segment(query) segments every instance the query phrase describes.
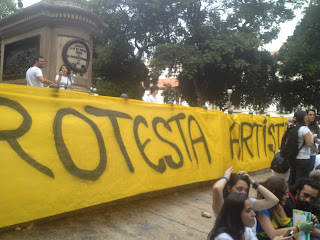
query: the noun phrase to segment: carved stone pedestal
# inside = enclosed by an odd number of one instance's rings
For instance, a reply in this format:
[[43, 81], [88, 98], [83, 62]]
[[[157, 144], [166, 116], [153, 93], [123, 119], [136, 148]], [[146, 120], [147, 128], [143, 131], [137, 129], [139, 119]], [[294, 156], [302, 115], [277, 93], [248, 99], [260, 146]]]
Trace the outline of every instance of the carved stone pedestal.
[[25, 75], [28, 68], [33, 65], [33, 60], [35, 56], [40, 55], [44, 57], [46, 63], [44, 69], [42, 69], [44, 77], [53, 81], [61, 65], [66, 64], [71, 70], [71, 74], [75, 76], [75, 86], [74, 90], [89, 92], [91, 86], [93, 38], [100, 33], [103, 29], [107, 27], [98, 16], [92, 13], [87, 9], [77, 3], [70, 1], [63, 1], [43, 0], [43, 1], [24, 9], [17, 13], [13, 14], [6, 18], [0, 20], [0, 35], [2, 39], [1, 50], [1, 60], [0, 83], [26, 84]]

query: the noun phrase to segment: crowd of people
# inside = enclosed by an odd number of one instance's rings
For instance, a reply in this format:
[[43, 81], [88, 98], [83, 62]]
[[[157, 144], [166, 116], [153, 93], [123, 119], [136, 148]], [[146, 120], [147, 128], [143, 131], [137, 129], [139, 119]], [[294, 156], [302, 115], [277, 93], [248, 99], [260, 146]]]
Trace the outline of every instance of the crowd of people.
[[[313, 210], [318, 200], [320, 177], [320, 170], [315, 170], [310, 173], [310, 177], [298, 179], [294, 185], [290, 187], [283, 177], [276, 176], [272, 176], [262, 183], [255, 182], [246, 172], [232, 173], [233, 168], [228, 168], [223, 176], [213, 185], [213, 202], [212, 207], [216, 220], [213, 228], [208, 236], [208, 240], [245, 240], [254, 239], [265, 240], [269, 239], [284, 240], [292, 239], [296, 233], [301, 231], [310, 233], [311, 239], [320, 239], [320, 227], [318, 220], [318, 212]], [[293, 209], [307, 211], [312, 213], [312, 219], [293, 226]], [[257, 190], [257, 198], [248, 198], [250, 185]]]
[[45, 63], [44, 57], [40, 56], [36, 56], [34, 60], [33, 66], [28, 69], [26, 73], [26, 77], [27, 85], [30, 86], [44, 87], [44, 84], [49, 85], [57, 85], [57, 88], [61, 89], [65, 89], [68, 90], [73, 89], [74, 81], [74, 80], [70, 75], [70, 70], [66, 65], [62, 65], [59, 70], [59, 73], [55, 76], [55, 81], [51, 81], [46, 78], [43, 77], [43, 74], [41, 69], [44, 67]]
[[[310, 233], [310, 240], [320, 239], [320, 200], [319, 196], [320, 176], [320, 165], [317, 167], [316, 155], [319, 151], [319, 123], [314, 110], [310, 109], [306, 111], [297, 111], [292, 119], [288, 123], [288, 127], [295, 126], [297, 130], [297, 138], [298, 146], [296, 158], [287, 159], [290, 169], [290, 175], [288, 181], [281, 177], [277, 176], [271, 176], [266, 181], [259, 183], [255, 182], [246, 172], [242, 171], [235, 174], [232, 167], [226, 170], [224, 176], [215, 182], [213, 189], [213, 200], [212, 207], [216, 220], [213, 228], [208, 236], [208, 240], [246, 240], [253, 239], [266, 240], [270, 239], [283, 240], [293, 239], [296, 233], [303, 232]], [[293, 209], [305, 211], [311, 213], [311, 220], [301, 222], [295, 225], [293, 223]], [[256, 198], [248, 198], [250, 185], [258, 192]]]

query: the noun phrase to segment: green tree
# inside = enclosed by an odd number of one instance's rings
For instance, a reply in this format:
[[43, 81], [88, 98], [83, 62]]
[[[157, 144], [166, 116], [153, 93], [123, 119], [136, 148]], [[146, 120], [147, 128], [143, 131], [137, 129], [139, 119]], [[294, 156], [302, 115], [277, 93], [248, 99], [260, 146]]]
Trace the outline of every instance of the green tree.
[[[17, 11], [16, 5], [13, 0], [2, 0], [0, 6], [0, 19], [1, 19]], [[1, 44], [2, 40], [0, 36], [0, 57], [1, 55]]]
[[316, 109], [320, 110], [320, 98], [317, 96], [320, 90], [319, 80], [320, 82], [320, 27], [320, 0], [312, 1], [305, 11], [305, 14], [299, 25], [296, 28], [293, 34], [281, 48], [277, 57], [279, 63], [280, 79], [278, 96], [280, 108], [286, 111], [291, 111], [303, 106], [307, 107], [313, 105]]
[[[150, 84], [150, 78], [158, 79], [156, 75], [150, 74], [143, 61], [153, 50], [158, 43], [171, 42], [179, 36], [182, 28], [179, 19], [178, 3], [171, 0], [95, 0], [91, 0], [88, 6], [95, 13], [101, 17], [108, 26], [102, 35], [95, 39], [94, 44], [94, 51], [93, 72], [96, 84], [98, 79], [109, 82], [114, 86], [116, 85], [130, 87], [137, 90], [132, 92], [129, 96], [131, 98], [141, 99], [143, 95], [143, 88], [140, 86], [142, 81], [147, 88]], [[104, 89], [104, 94], [113, 95], [113, 90]]]
[[1, 19], [17, 11], [16, 5], [14, 1], [12, 0], [1, 0], [0, 9], [0, 19]]
[[[235, 84], [236, 90], [232, 97], [232, 102], [237, 105], [244, 104], [258, 104], [262, 109], [264, 104], [272, 98], [272, 92], [258, 94], [259, 90], [266, 88], [273, 82], [273, 63], [270, 56], [265, 52], [259, 50], [262, 45], [269, 42], [276, 37], [279, 30], [279, 23], [293, 18], [293, 9], [286, 7], [290, 3], [297, 8], [305, 0], [271, 0], [267, 1], [259, 0], [248, 1], [230, 0], [214, 2], [206, 0], [107, 0], [90, 0], [89, 8], [104, 19], [109, 28], [95, 40], [93, 72], [96, 80], [111, 82], [115, 84], [122, 82], [137, 90], [141, 81], [148, 87], [151, 81], [156, 83], [161, 71], [168, 67], [176, 70], [178, 66], [183, 68], [179, 75], [181, 93], [190, 105], [202, 106], [205, 101], [210, 101], [222, 107], [226, 99], [224, 91]], [[142, 61], [145, 57], [152, 60], [152, 70], [149, 74]], [[140, 98], [138, 91], [134, 98]], [[252, 92], [245, 92], [248, 88]]]
[[[203, 1], [191, 0], [184, 1], [185, 9], [182, 19], [185, 23], [185, 29], [187, 33], [179, 43], [157, 44], [152, 66], [156, 72], [168, 67], [174, 72], [182, 69], [178, 75], [181, 93], [191, 106], [202, 106], [207, 100], [224, 109], [227, 98], [226, 90], [235, 85], [235, 90], [232, 96], [232, 103], [237, 106], [252, 106], [263, 110], [271, 103], [275, 93], [271, 88], [275, 83], [275, 63], [271, 56], [268, 52], [260, 50], [262, 45], [269, 42], [276, 37], [279, 31], [279, 23], [293, 18], [293, 8], [286, 8], [287, 4], [293, 1], [241, 1], [235, 0], [223, 1], [219, 4], [204, 3]], [[296, 6], [300, 5], [303, 1], [295, 1]]]
[[128, 43], [119, 37], [119, 38], [110, 39], [106, 44], [100, 43], [105, 41], [104, 34], [96, 40], [96, 47], [94, 48], [93, 71], [93, 86], [97, 88], [98, 94], [103, 95], [119, 97], [123, 93], [128, 94], [129, 98], [138, 99], [142, 98], [144, 91], [143, 87], [141, 86], [141, 82], [148, 80], [148, 70], [142, 61], [130, 55], [131, 47]]
[[161, 94], [162, 97], [163, 95], [163, 100], [166, 104], [170, 102], [178, 104], [185, 100], [182, 99], [182, 94], [179, 92], [178, 87], [172, 87], [171, 84], [164, 84], [165, 88]]

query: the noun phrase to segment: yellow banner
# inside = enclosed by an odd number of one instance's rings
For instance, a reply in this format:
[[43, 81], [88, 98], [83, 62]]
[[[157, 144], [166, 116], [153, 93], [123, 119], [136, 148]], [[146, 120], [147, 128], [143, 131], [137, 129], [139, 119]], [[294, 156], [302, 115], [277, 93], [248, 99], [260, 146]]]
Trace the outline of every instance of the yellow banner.
[[221, 112], [180, 106], [153, 104], [135, 100], [99, 96], [64, 90], [4, 84], [0, 84], [0, 182], [0, 228], [15, 224], [58, 214], [147, 192], [219, 178], [229, 166], [234, 166], [235, 171], [244, 170], [250, 172], [270, 167], [270, 162], [277, 151], [285, 128], [286, 118], [269, 117], [240, 114], [231, 116]]

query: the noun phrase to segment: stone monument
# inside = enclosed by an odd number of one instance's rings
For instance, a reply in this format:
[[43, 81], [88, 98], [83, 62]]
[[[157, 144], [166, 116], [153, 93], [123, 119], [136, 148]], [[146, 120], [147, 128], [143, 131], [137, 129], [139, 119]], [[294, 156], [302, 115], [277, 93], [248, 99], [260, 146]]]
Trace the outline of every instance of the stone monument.
[[44, 77], [53, 81], [61, 65], [65, 64], [71, 69], [71, 73], [74, 77], [74, 90], [86, 92], [90, 92], [92, 71], [92, 60], [93, 38], [108, 26], [96, 15], [77, 2], [70, 1], [44, 0], [40, 2], [0, 20], [0, 37], [2, 38], [1, 51], [1, 60], [0, 83], [26, 84], [25, 75], [28, 68], [33, 65], [33, 60], [35, 56], [40, 55], [44, 57], [46, 62], [43, 71]]

